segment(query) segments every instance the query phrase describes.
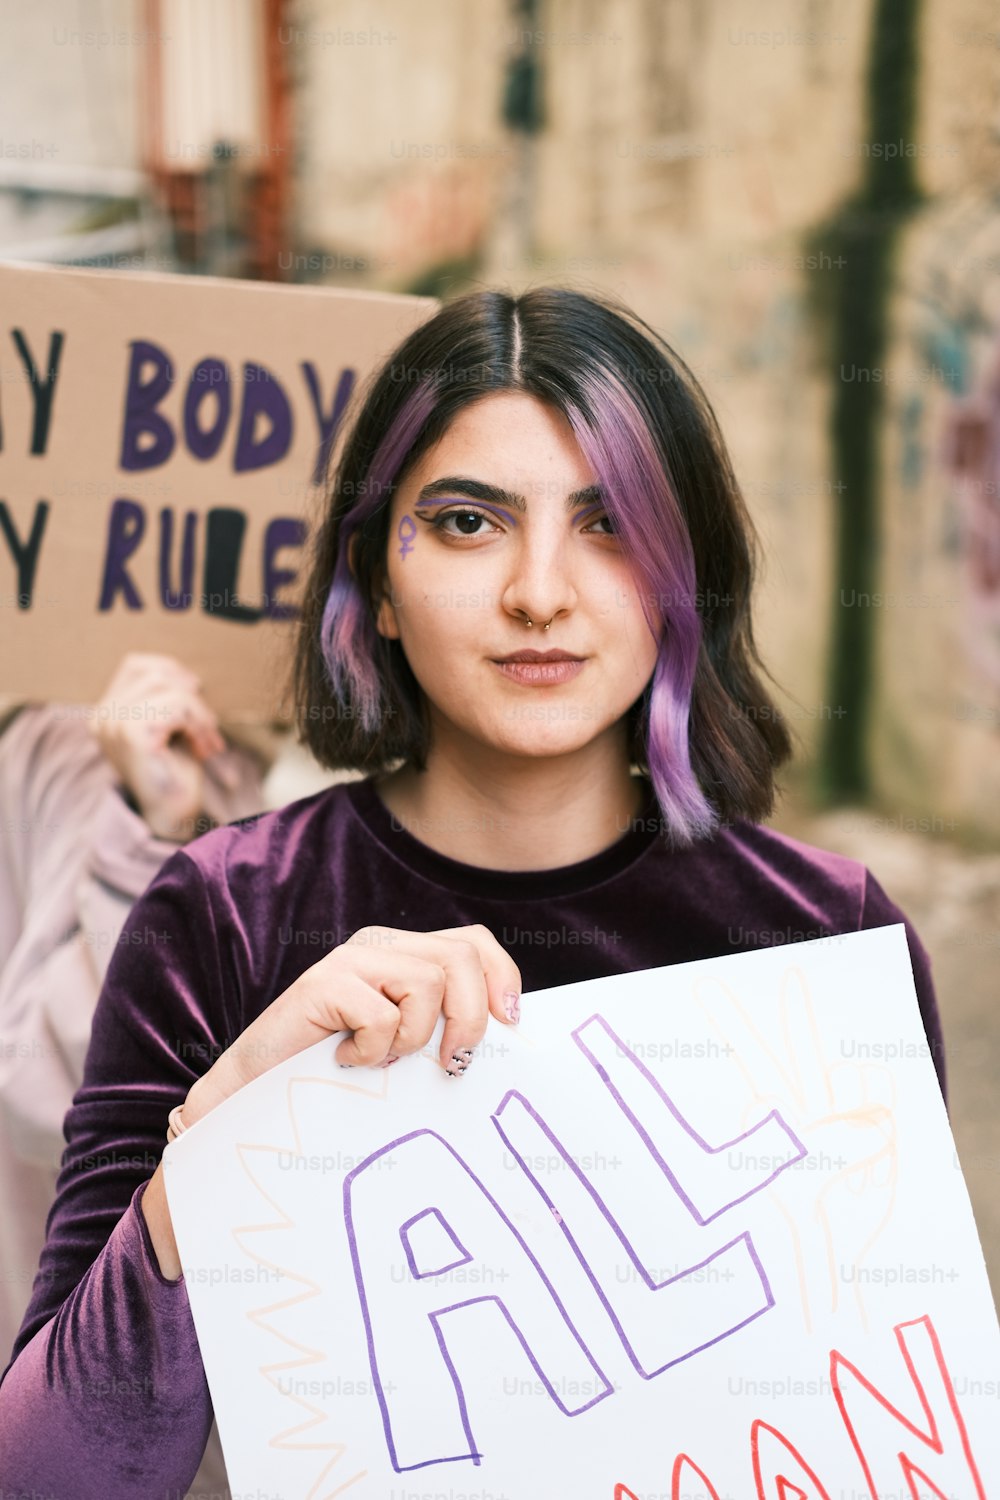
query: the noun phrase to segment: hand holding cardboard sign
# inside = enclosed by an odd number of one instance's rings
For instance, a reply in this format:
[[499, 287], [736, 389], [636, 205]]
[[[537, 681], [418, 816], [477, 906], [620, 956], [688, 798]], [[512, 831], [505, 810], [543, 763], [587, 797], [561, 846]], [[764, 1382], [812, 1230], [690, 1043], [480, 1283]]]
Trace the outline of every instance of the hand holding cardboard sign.
[[[902, 923], [768, 951], [733, 954], [535, 991], [520, 1036], [483, 1051], [470, 1086], [451, 1091], [427, 1056], [367, 1080], [339, 1072], [327, 1043], [268, 1072], [167, 1150], [162, 1168], [233, 1493], [358, 1496], [573, 1496], [575, 1500], [707, 1497], [1000, 1496], [995, 1321], [985, 1272], [918, 1009], [905, 930]], [[849, 1298], [828, 1296], [828, 1270], [863, 1260], [878, 1230], [870, 1329], [861, 1326]], [[875, 1089], [852, 1053], [859, 1035], [887, 1065]], [[789, 1251], [789, 1227], [799, 1239], [802, 1271], [815, 1290], [807, 1329], [798, 1305], [800, 1263]], [[711, 1016], [729, 1047], [710, 1046]]]
[[130, 653], [125, 656], [98, 705], [92, 729], [105, 755], [117, 770], [124, 786], [131, 792], [147, 824], [159, 838], [182, 843], [191, 837], [196, 817], [201, 810], [204, 785], [202, 762], [226, 749], [215, 715], [202, 698], [198, 677], [173, 657], [148, 653]]
[[[440, 1064], [451, 1078], [461, 1077], [471, 1061], [472, 1050], [485, 1033], [490, 1015], [510, 1025], [518, 1021], [521, 986], [520, 970], [486, 926], [474, 925], [421, 933], [374, 925], [359, 930], [313, 965], [273, 1001], [190, 1089], [181, 1114], [185, 1129], [267, 1071], [330, 1036], [346, 1031], [352, 1034], [340, 1042], [335, 1057], [342, 1066], [385, 1066], [426, 1046], [442, 1013], [446, 1019], [439, 1051]], [[180, 1263], [165, 1196], [161, 1162], [144, 1193], [142, 1207], [163, 1276], [172, 1280], [180, 1275]]]
[[343, 1066], [384, 1066], [427, 1045], [442, 1012], [446, 1023], [439, 1051], [440, 1065], [453, 1077], [464, 1073], [474, 1048], [483, 1037], [490, 1013], [502, 1022], [517, 1022], [521, 982], [518, 967], [487, 928], [478, 924], [422, 933], [373, 924], [360, 930], [309, 968], [257, 1018], [191, 1089], [184, 1112], [187, 1125], [271, 1067], [338, 1032], [351, 1032], [337, 1047], [336, 1060]]

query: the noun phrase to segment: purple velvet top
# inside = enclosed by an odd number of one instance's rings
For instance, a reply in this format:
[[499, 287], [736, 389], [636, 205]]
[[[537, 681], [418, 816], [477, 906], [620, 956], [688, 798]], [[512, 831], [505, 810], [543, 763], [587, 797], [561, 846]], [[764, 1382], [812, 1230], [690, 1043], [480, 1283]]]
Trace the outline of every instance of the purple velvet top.
[[[167, 1114], [211, 1063], [303, 970], [367, 923], [422, 931], [479, 922], [489, 928], [520, 966], [525, 991], [667, 964], [891, 924], [906, 919], [862, 864], [786, 838], [763, 826], [740, 822], [682, 851], [668, 849], [651, 792], [639, 817], [611, 847], [581, 863], [514, 874], [469, 866], [432, 851], [395, 821], [368, 781], [339, 785], [280, 810], [211, 832], [171, 857], [135, 907], [121, 937], [96, 1010], [84, 1080], [65, 1123], [68, 1144], [33, 1296], [0, 1392], [0, 1471], [5, 1493], [36, 1492], [66, 1500], [143, 1500], [184, 1494], [200, 1463], [213, 1415], [183, 1279], [171, 1283], [161, 1276], [137, 1200], [164, 1150]], [[943, 1087], [941, 1035], [927, 954], [908, 923], [907, 935], [923, 1022]]]

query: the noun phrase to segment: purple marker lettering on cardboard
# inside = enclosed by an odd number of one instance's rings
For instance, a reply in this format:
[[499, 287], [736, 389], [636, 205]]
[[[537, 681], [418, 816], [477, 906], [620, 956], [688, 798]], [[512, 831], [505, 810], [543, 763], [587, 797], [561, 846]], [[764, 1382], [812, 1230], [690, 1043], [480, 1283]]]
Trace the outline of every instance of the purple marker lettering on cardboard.
[[[774, 1307], [774, 1294], [749, 1232], [743, 1232], [703, 1255], [682, 1253], [679, 1265], [650, 1271], [591, 1177], [583, 1171], [527, 1097], [513, 1090], [507, 1093], [491, 1117], [510, 1157], [516, 1161], [556, 1221], [607, 1314], [634, 1370], [647, 1381], [728, 1338]], [[590, 1260], [599, 1252], [602, 1220], [615, 1236], [632, 1264], [625, 1274], [625, 1290], [603, 1284]], [[531, 1163], [561, 1158], [566, 1174], [553, 1189], [546, 1188]], [[654, 1303], [645, 1306], [640, 1287], [656, 1295]], [[720, 1295], [719, 1286], [725, 1283], [725, 1297]]]
[[397, 527], [397, 537], [401, 543], [399, 551], [402, 560], [414, 549], [414, 541], [417, 531], [414, 519], [407, 513], [400, 520]]
[[[595, 1361], [544, 1267], [517, 1226], [453, 1146], [437, 1133], [422, 1127], [383, 1145], [364, 1159], [343, 1179], [343, 1213], [366, 1338], [374, 1392], [379, 1404], [389, 1460], [397, 1474], [459, 1460], [479, 1466], [483, 1457], [473, 1433], [473, 1416], [448, 1342], [466, 1308], [487, 1304], [503, 1319], [554, 1407], [564, 1416], [577, 1417], [614, 1394], [616, 1388]], [[409, 1274], [400, 1278], [390, 1273], [382, 1242], [387, 1228], [397, 1224]], [[456, 1293], [453, 1281], [438, 1281], [462, 1271], [460, 1286], [498, 1276], [503, 1293]], [[403, 1169], [398, 1177], [374, 1169], [387, 1156]], [[430, 1182], [437, 1202], [428, 1202]]]

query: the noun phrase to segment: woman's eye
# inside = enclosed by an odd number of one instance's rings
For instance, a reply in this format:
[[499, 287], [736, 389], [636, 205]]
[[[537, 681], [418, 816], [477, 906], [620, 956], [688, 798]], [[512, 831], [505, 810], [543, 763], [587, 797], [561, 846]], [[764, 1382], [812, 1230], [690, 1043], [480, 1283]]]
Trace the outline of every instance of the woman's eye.
[[[484, 534], [479, 528], [479, 523], [487, 522], [491, 519], [480, 512], [472, 510], [455, 510], [442, 513], [435, 517], [432, 524], [437, 529], [443, 530], [452, 535], [475, 536]], [[456, 529], [446, 528], [445, 523], [454, 520]]]
[[607, 535], [617, 535], [613, 518], [607, 512], [603, 512], [587, 525], [584, 529], [589, 530], [593, 527], [607, 526], [607, 530], [601, 533]]
[[[425, 517], [433, 529], [452, 536], [474, 537], [488, 535], [488, 530], [497, 531], [501, 529], [492, 516], [478, 510], [462, 508], [443, 511], [432, 517]], [[595, 531], [604, 536], [617, 536], [614, 520], [607, 512], [601, 512], [583, 526], [583, 531]]]

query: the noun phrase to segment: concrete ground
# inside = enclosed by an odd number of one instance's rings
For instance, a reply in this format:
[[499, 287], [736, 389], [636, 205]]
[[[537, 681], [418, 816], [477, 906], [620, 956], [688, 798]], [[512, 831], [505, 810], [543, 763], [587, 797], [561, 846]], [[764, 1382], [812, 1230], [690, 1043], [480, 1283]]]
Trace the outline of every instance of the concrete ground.
[[912, 922], [929, 953], [945, 1037], [950, 1116], [957, 1149], [980, 1234], [995, 1301], [1000, 1301], [1000, 1012], [998, 989], [1000, 961], [1000, 853], [971, 852], [944, 840], [911, 832], [865, 808], [819, 814], [809, 812], [793, 799], [786, 799], [772, 825], [793, 836], [862, 861]]

